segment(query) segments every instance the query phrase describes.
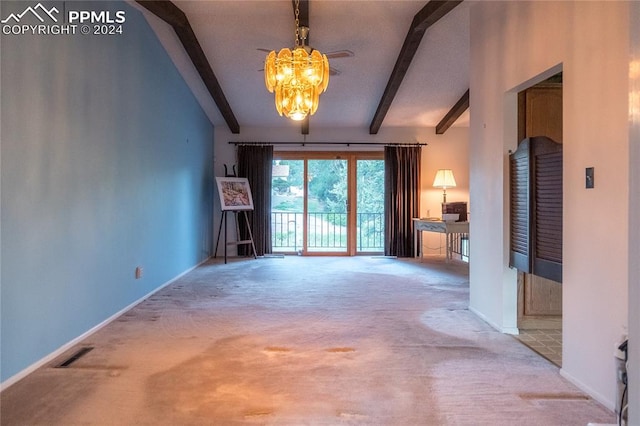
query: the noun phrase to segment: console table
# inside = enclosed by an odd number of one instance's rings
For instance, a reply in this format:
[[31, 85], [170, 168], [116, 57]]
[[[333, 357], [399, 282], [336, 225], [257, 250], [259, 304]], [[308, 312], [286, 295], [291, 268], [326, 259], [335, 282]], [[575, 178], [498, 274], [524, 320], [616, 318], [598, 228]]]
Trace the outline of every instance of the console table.
[[422, 232], [425, 231], [445, 234], [446, 246], [446, 262], [450, 261], [452, 257], [452, 250], [454, 234], [469, 234], [469, 222], [446, 222], [439, 220], [415, 218], [413, 219], [414, 231], [414, 251], [415, 257], [422, 257]]

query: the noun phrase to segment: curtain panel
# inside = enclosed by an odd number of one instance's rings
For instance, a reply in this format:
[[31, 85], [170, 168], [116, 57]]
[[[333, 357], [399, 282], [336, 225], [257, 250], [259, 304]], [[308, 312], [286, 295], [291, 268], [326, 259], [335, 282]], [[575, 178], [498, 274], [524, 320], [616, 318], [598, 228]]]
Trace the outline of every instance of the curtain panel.
[[421, 154], [421, 147], [403, 146], [386, 146], [384, 151], [385, 165], [385, 256], [412, 257], [414, 240], [413, 225], [413, 218], [418, 217], [419, 211], [419, 182]]
[[[257, 255], [261, 256], [272, 253], [271, 230], [271, 188], [273, 153], [273, 145], [239, 145], [237, 149], [238, 169], [238, 177], [247, 177], [252, 193], [254, 210], [247, 213], [252, 232]], [[249, 239], [249, 233], [244, 220], [238, 220], [240, 235], [241, 240]], [[251, 253], [250, 245], [238, 246], [238, 255], [246, 255]]]

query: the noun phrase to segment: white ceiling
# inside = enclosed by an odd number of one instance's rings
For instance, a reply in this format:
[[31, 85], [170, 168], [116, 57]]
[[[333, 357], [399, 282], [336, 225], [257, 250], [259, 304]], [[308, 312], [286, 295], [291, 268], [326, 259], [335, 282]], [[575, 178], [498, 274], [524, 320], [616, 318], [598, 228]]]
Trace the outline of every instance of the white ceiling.
[[[310, 45], [322, 52], [347, 49], [355, 53], [355, 57], [330, 60], [331, 65], [341, 73], [330, 78], [328, 90], [320, 97], [320, 106], [310, 122], [310, 129], [344, 127], [369, 128], [414, 16], [427, 1], [311, 0], [309, 4]], [[295, 30], [291, 0], [214, 0], [210, 1], [173, 1], [186, 15], [207, 57], [240, 126], [263, 127], [290, 127], [289, 120], [278, 115], [273, 104], [273, 95], [266, 90], [261, 70], [266, 54], [256, 48], [277, 50], [293, 46]], [[469, 87], [469, 2], [464, 2], [428, 29], [381, 127], [435, 127]], [[170, 27], [155, 17], [147, 17], [194, 92], [216, 126], [227, 126], [180, 46]], [[456, 121], [455, 126], [468, 126], [469, 115], [468, 111]]]

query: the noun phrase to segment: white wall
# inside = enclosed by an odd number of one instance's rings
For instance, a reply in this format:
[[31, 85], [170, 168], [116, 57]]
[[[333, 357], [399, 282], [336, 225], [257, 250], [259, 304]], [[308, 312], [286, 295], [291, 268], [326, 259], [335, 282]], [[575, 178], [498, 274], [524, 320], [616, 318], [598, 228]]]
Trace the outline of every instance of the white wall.
[[[421, 217], [441, 217], [441, 205], [443, 198], [443, 190], [432, 186], [437, 169], [452, 169], [456, 182], [456, 187], [447, 189], [447, 202], [469, 202], [469, 129], [465, 127], [450, 128], [444, 135], [432, 135], [429, 139], [429, 146], [423, 150], [421, 181], [421, 203], [420, 207]], [[422, 247], [424, 255], [445, 255], [445, 243], [446, 245], [444, 234], [425, 232], [422, 237]], [[468, 205], [468, 212], [472, 207]]]
[[630, 89], [629, 95], [630, 103], [630, 150], [629, 154], [630, 176], [630, 184], [629, 188], [630, 200], [629, 211], [630, 217], [629, 230], [629, 339], [631, 343], [629, 355], [631, 362], [629, 368], [629, 381], [630, 385], [629, 394], [630, 407], [629, 412], [629, 425], [640, 425], [640, 343], [640, 308], [640, 264], [638, 260], [640, 256], [640, 217], [637, 213], [640, 209], [640, 2], [633, 2], [631, 6], [630, 20], [631, 42]]
[[[516, 273], [508, 268], [508, 221], [507, 170], [508, 150], [516, 146], [515, 93], [559, 70], [563, 70], [564, 160], [563, 316], [563, 375], [613, 409], [615, 396], [615, 370], [613, 350], [627, 323], [628, 258], [624, 255], [628, 242], [628, 156], [627, 89], [629, 4], [621, 2], [534, 2], [480, 2], [471, 9], [471, 54], [470, 197], [473, 209], [470, 279], [471, 283], [471, 308], [499, 328], [507, 330], [515, 326]], [[595, 189], [586, 190], [584, 186], [585, 167], [595, 167]]]
[[[456, 188], [447, 190], [449, 201], [468, 201], [468, 127], [452, 127], [443, 135], [435, 135], [435, 128], [387, 128], [383, 126], [377, 135], [370, 135], [367, 128], [358, 129], [352, 128], [318, 129], [313, 127], [313, 120], [310, 127], [310, 134], [305, 137], [300, 132], [300, 125], [283, 118], [283, 128], [254, 128], [242, 126], [240, 135], [234, 135], [225, 126], [218, 126], [215, 130], [215, 160], [214, 169], [217, 176], [224, 176], [224, 163], [230, 167], [236, 163], [235, 154], [235, 146], [228, 143], [230, 141], [285, 142], [356, 142], [379, 143], [380, 147], [362, 146], [355, 145], [350, 147], [340, 145], [310, 146], [289, 145], [275, 146], [274, 150], [328, 150], [357, 151], [377, 149], [382, 151], [384, 143], [427, 143], [422, 152], [421, 199], [421, 216], [426, 216], [429, 209], [434, 216], [439, 216], [442, 191], [431, 187], [437, 168], [453, 168], [457, 184]], [[425, 233], [425, 245], [435, 246], [439, 244], [438, 240], [430, 241]], [[220, 214], [218, 213], [215, 222], [215, 230], [219, 227]], [[228, 232], [234, 232], [232, 225], [228, 222]], [[216, 205], [216, 212], [219, 212], [219, 205]], [[218, 253], [222, 252], [219, 247]]]

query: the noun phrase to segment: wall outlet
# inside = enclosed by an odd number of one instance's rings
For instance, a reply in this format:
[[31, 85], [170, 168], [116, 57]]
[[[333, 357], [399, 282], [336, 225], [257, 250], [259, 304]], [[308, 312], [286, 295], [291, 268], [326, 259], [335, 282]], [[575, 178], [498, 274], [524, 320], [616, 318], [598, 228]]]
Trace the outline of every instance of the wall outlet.
[[135, 270], [135, 279], [141, 279], [144, 271], [142, 267], [138, 266]]

